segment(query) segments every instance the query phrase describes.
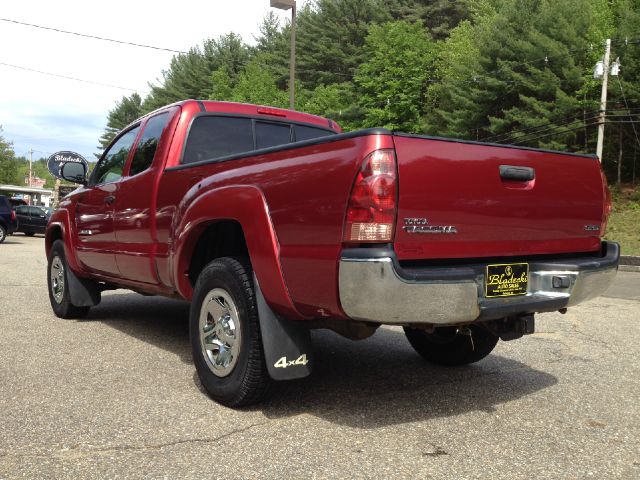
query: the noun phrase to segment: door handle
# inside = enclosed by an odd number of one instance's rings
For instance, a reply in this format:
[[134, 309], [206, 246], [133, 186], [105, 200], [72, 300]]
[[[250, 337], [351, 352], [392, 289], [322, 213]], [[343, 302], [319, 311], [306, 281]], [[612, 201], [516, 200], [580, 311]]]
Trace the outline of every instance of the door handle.
[[504, 180], [510, 181], [527, 182], [535, 179], [535, 169], [528, 167], [517, 166], [503, 165], [499, 166], [500, 177]]
[[109, 205], [113, 204], [115, 200], [115, 196], [111, 195], [104, 197], [104, 202], [108, 205]]

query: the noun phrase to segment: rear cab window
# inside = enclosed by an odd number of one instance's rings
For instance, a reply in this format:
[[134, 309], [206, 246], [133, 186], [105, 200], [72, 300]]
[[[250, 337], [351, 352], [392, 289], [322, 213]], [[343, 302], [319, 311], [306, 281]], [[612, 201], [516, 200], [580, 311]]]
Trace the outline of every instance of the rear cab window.
[[186, 164], [219, 159], [225, 157], [251, 152], [257, 150], [275, 147], [292, 143], [298, 141], [310, 140], [336, 134], [336, 132], [322, 128], [282, 121], [272, 121], [239, 116], [223, 115], [205, 115], [198, 116], [193, 120], [187, 136], [181, 163]]

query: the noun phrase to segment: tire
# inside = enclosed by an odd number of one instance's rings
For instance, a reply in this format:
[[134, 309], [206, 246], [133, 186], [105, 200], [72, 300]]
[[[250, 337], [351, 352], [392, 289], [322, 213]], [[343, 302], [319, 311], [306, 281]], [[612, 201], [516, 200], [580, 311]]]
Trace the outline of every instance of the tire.
[[439, 365], [448, 366], [458, 366], [465, 365], [479, 361], [489, 355], [496, 345], [499, 338], [491, 333], [486, 329], [477, 325], [468, 326], [472, 335], [473, 343], [468, 335], [458, 334], [458, 327], [442, 327], [436, 328], [435, 332], [429, 334], [422, 330], [404, 327], [405, 334], [409, 342], [416, 352], [429, 362]]
[[56, 240], [53, 244], [49, 254], [47, 272], [47, 279], [50, 303], [56, 316], [66, 319], [75, 319], [84, 318], [87, 314], [90, 308], [89, 306], [76, 306], [71, 303], [70, 294], [68, 286], [67, 273], [68, 267], [64, 251], [64, 243], [60, 240]]
[[240, 407], [258, 403], [268, 395], [272, 381], [268, 374], [264, 354], [260, 330], [251, 268], [248, 262], [224, 256], [211, 262], [202, 271], [197, 279], [190, 311], [190, 337], [195, 367], [201, 382], [211, 398], [224, 405], [231, 407]]
[[24, 234], [27, 236], [31, 237], [35, 235], [35, 232], [25, 232]]
[[6, 228], [2, 225], [0, 225], [0, 244], [4, 242], [6, 238], [7, 234], [7, 232]]

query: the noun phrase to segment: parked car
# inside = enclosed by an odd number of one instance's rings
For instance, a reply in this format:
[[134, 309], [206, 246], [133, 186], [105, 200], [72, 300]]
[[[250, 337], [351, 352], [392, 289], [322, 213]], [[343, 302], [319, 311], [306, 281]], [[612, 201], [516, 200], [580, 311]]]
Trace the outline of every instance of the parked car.
[[21, 205], [27, 205], [27, 203], [25, 200], [18, 198], [11, 197], [9, 200], [13, 208], [14, 208]]
[[17, 232], [21, 232], [28, 236], [32, 236], [37, 233], [44, 234], [46, 229], [47, 224], [51, 214], [51, 210], [46, 207], [30, 206], [23, 205], [15, 208], [18, 221], [18, 225]]
[[8, 198], [4, 195], [0, 195], [0, 243], [4, 242], [7, 235], [14, 233], [18, 225], [16, 214], [11, 205]]
[[484, 359], [500, 340], [513, 340], [534, 332], [534, 313], [562, 311], [603, 293], [617, 274], [619, 245], [602, 240], [612, 203], [598, 158], [592, 156], [398, 133], [379, 128], [345, 133], [331, 120], [294, 111], [239, 104], [190, 100], [167, 106], [134, 122], [115, 137], [88, 178], [86, 162], [61, 163], [57, 174], [82, 186], [62, 200], [46, 230], [49, 298], [55, 315], [64, 318], [82, 317], [100, 300], [101, 291], [117, 288], [190, 300], [190, 338], [196, 370], [208, 394], [225, 405], [238, 406], [261, 401], [273, 381], [308, 376], [314, 362], [309, 329], [326, 328], [352, 339], [366, 339], [382, 324], [403, 326], [410, 345], [427, 360], [442, 365], [464, 365]]

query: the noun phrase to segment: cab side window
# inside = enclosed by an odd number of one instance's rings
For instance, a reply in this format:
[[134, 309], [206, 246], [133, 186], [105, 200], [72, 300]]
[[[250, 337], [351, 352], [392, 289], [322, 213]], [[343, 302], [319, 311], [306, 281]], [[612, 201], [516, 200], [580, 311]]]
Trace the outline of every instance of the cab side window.
[[136, 127], [123, 135], [109, 148], [95, 168], [92, 178], [92, 184], [101, 184], [115, 181], [122, 177], [123, 170], [128, 156], [140, 128]]
[[153, 161], [161, 135], [169, 120], [169, 113], [167, 112], [154, 116], [148, 120], [137, 146], [131, 165], [129, 175], [133, 176], [149, 168]]

